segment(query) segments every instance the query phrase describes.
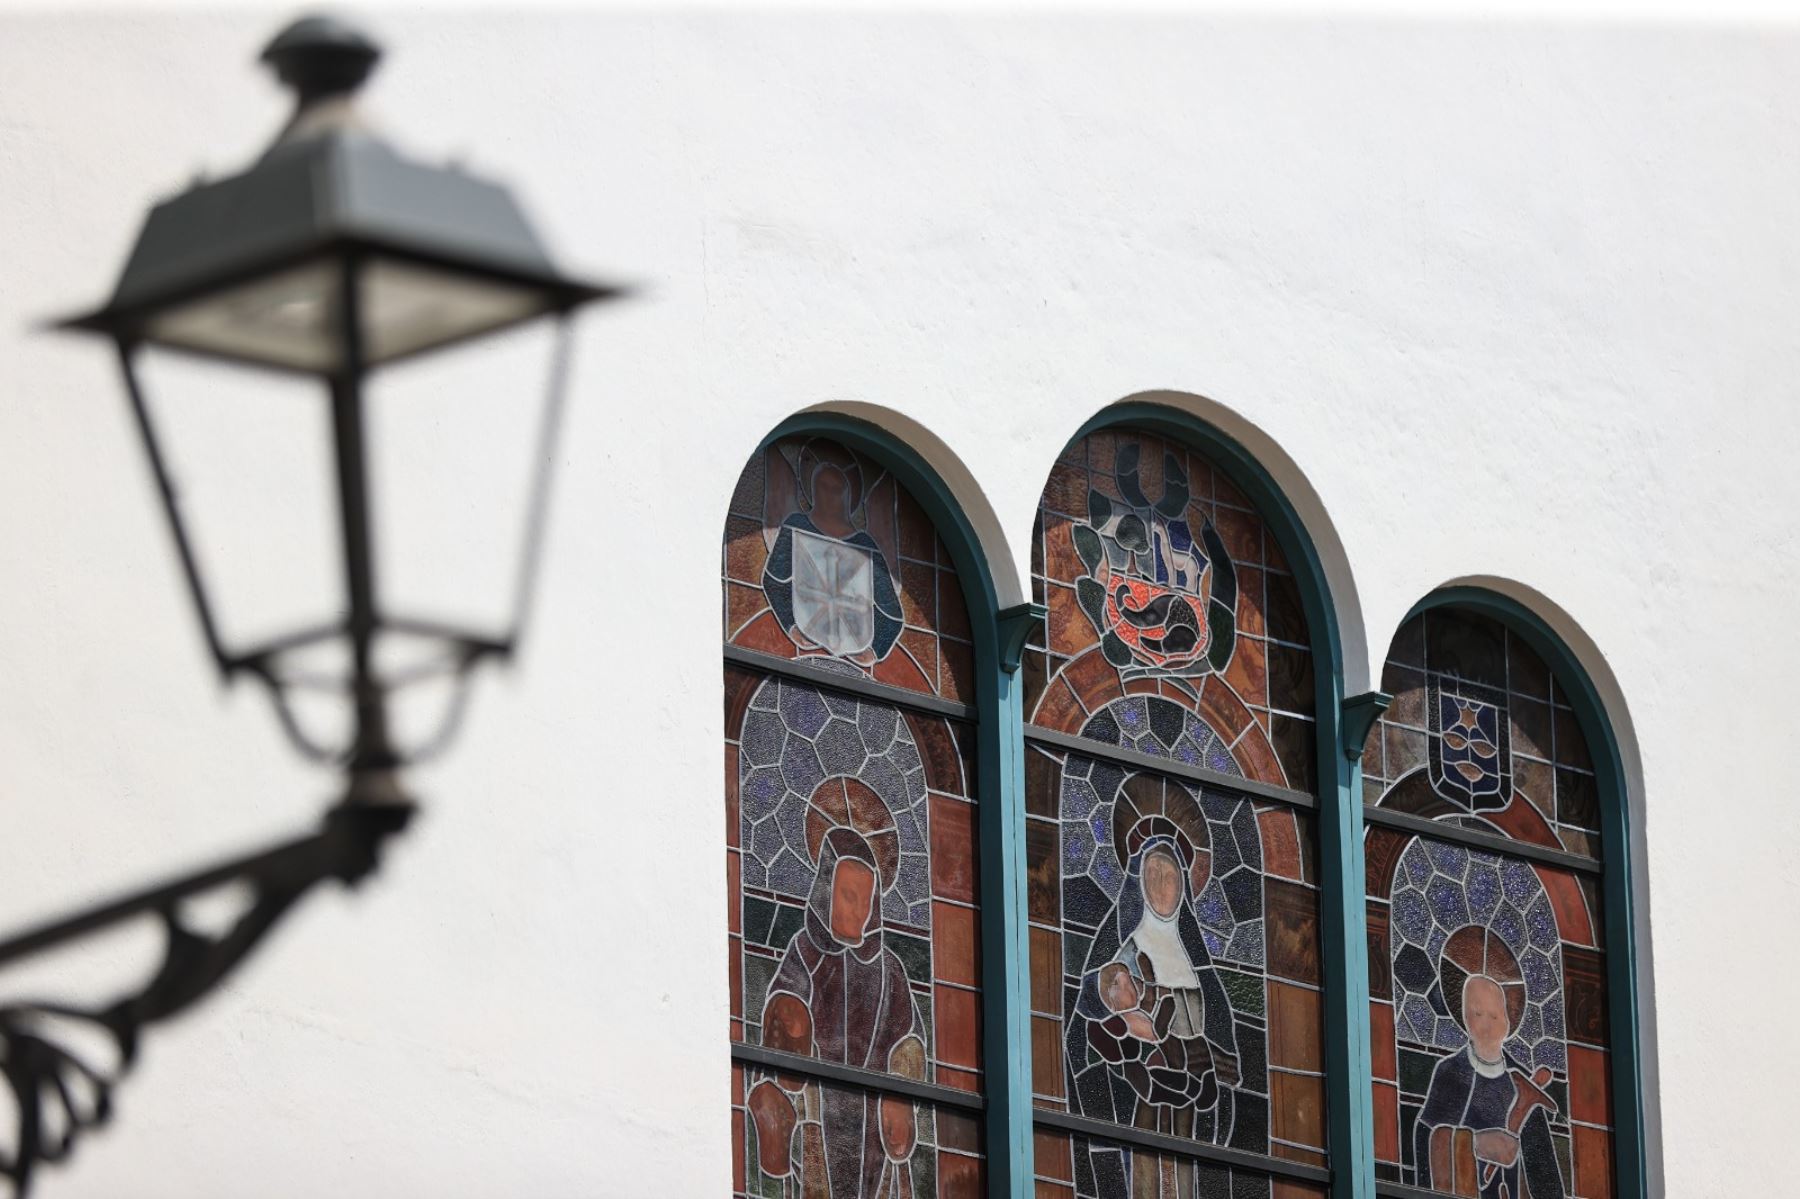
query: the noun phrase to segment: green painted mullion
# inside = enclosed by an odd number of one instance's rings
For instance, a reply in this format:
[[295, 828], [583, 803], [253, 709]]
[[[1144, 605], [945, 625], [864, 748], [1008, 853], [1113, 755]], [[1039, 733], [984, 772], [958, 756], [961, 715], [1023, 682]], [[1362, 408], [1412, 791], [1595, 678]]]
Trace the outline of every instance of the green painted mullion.
[[993, 1199], [1030, 1199], [1035, 1190], [1032, 1126], [1031, 1042], [1025, 786], [1025, 755], [1020, 654], [1029, 631], [1045, 618], [1042, 607], [1027, 603], [997, 614], [993, 659], [977, 663], [981, 677], [993, 681], [995, 702], [984, 707], [979, 727], [981, 774], [980, 804], [984, 1044], [988, 1103], [987, 1122], [988, 1195]]
[[1321, 796], [1320, 849], [1321, 938], [1325, 972], [1325, 1043], [1327, 1063], [1328, 1131], [1334, 1169], [1333, 1195], [1341, 1199], [1373, 1199], [1376, 1192], [1371, 1032], [1369, 1021], [1369, 975], [1361, 792], [1360, 741], [1352, 758], [1345, 743], [1340, 676], [1332, 681], [1335, 694], [1327, 695], [1321, 679], [1317, 710], [1320, 717], [1321, 777], [1332, 781]]

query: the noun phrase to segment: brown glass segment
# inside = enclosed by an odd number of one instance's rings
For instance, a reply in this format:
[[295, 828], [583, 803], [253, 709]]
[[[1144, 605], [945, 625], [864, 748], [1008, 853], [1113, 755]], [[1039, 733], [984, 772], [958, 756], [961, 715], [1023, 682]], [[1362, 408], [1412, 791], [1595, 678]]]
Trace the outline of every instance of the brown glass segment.
[[974, 701], [972, 634], [964, 594], [947, 550], [916, 500], [879, 463], [828, 438], [783, 438], [755, 454], [740, 476], [726, 523], [722, 559], [726, 643], [790, 659], [818, 659], [876, 681], [963, 702]]
[[1599, 803], [1591, 756], [1575, 714], [1553, 682], [1548, 666], [1510, 628], [1484, 616], [1454, 608], [1433, 608], [1410, 619], [1393, 640], [1380, 684], [1394, 699], [1369, 736], [1362, 759], [1365, 803], [1583, 856], [1600, 856]]
[[975, 1113], [742, 1064], [732, 1068], [733, 1199], [822, 1195], [877, 1199], [892, 1195], [936, 1196], [940, 1199], [982, 1199], [985, 1179], [980, 1119]]
[[1033, 532], [1033, 595], [1048, 614], [1030, 639], [1025, 662], [1025, 710], [1032, 723], [1064, 733], [1090, 735], [1132, 697], [1176, 706], [1206, 723], [1217, 744], [1178, 746], [1156, 740], [1148, 728], [1132, 747], [1167, 753], [1261, 782], [1308, 791], [1315, 786], [1314, 674], [1308, 634], [1294, 581], [1262, 517], [1204, 456], [1162, 436], [1126, 429], [1097, 432], [1075, 443], [1051, 471]]
[[1457, 1194], [1482, 1172], [1515, 1194], [1611, 1197], [1612, 1130], [1602, 913], [1590, 879], [1564, 869], [1371, 826], [1365, 836], [1373, 1091], [1378, 1178]]

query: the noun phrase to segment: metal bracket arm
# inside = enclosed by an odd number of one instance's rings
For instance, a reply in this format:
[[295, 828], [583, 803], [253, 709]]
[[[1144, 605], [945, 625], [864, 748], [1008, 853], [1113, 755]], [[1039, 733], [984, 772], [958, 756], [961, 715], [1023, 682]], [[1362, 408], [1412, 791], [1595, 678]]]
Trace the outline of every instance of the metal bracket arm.
[[[58, 1002], [19, 1002], [0, 1005], [0, 1069], [17, 1105], [17, 1136], [13, 1155], [0, 1154], [0, 1178], [10, 1182], [13, 1196], [25, 1196], [39, 1163], [66, 1160], [82, 1131], [103, 1125], [110, 1119], [112, 1091], [133, 1064], [143, 1029], [178, 1014], [206, 995], [248, 957], [286, 913], [313, 885], [330, 878], [352, 886], [376, 869], [382, 844], [409, 823], [412, 806], [343, 803], [330, 810], [316, 832], [27, 930], [0, 943], [0, 967], [136, 917], [151, 915], [160, 920], [166, 936], [162, 962], [145, 983], [109, 1003], [90, 1007]], [[217, 933], [198, 932], [184, 919], [180, 906], [185, 899], [233, 885], [250, 889], [251, 901], [229, 927]], [[111, 1068], [96, 1065], [82, 1054], [95, 1038], [113, 1049]]]

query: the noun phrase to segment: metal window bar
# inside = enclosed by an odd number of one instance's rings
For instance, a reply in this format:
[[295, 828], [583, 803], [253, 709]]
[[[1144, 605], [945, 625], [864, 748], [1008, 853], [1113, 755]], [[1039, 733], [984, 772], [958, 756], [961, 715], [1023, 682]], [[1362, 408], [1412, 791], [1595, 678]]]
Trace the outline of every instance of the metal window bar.
[[852, 675], [841, 674], [820, 668], [803, 659], [788, 659], [727, 644], [724, 648], [724, 659], [727, 664], [796, 681], [823, 690], [831, 691], [862, 699], [870, 699], [929, 715], [974, 723], [978, 717], [975, 706]]
[[1603, 864], [1598, 860], [1513, 839], [1500, 834], [1468, 829], [1420, 816], [1376, 808], [1364, 808], [1364, 824], [1388, 828], [1487, 852], [1539, 862], [1575, 872], [1598, 876], [1603, 873]]
[[731, 1059], [735, 1064], [756, 1066], [821, 1082], [845, 1085], [867, 1091], [900, 1096], [976, 1113], [986, 1110], [985, 1098], [979, 1094], [913, 1079], [821, 1060], [810, 1057], [733, 1041], [731, 1048]]
[[1088, 758], [1117, 764], [1133, 770], [1148, 771], [1193, 782], [1208, 787], [1271, 800], [1299, 808], [1316, 809], [1319, 803], [1315, 795], [1215, 771], [1169, 758], [1124, 748], [1061, 732], [1027, 725], [1024, 732], [1027, 743], [1066, 751]]
[[1330, 1183], [1330, 1169], [1243, 1150], [1211, 1145], [1188, 1139], [1110, 1123], [1059, 1111], [1034, 1108], [1034, 1125], [1096, 1139], [1200, 1161], [1313, 1183]]

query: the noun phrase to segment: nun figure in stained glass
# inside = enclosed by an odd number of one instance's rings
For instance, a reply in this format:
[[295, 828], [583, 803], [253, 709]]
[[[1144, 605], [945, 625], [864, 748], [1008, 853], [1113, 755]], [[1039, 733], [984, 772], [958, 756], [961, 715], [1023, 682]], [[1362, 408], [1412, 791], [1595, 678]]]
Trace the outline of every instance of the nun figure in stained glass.
[[1439, 963], [1439, 986], [1450, 1015], [1469, 1038], [1466, 1048], [1437, 1062], [1414, 1133], [1414, 1159], [1418, 1184], [1444, 1193], [1478, 1199], [1564, 1199], [1565, 1192], [1547, 1118], [1555, 1103], [1544, 1091], [1551, 1074], [1544, 1068], [1533, 1078], [1504, 1047], [1525, 1011], [1525, 987], [1516, 958], [1497, 935], [1481, 926], [1461, 927], [1447, 939]]
[[[1079, 1114], [1206, 1142], [1226, 1142], [1231, 1130], [1232, 1089], [1238, 1082], [1237, 1046], [1231, 1010], [1208, 953], [1192, 903], [1189, 882], [1196, 858], [1190, 842], [1170, 821], [1144, 821], [1125, 840], [1131, 854], [1119, 898], [1091, 945], [1074, 1014], [1067, 1033], [1073, 1097]], [[1097, 1196], [1159, 1195], [1155, 1170], [1127, 1182], [1123, 1157], [1096, 1153], [1086, 1162]], [[1174, 1181], [1184, 1195], [1194, 1182], [1186, 1177]]]
[[[904, 619], [890, 560], [894, 514], [869, 501], [861, 463], [839, 446], [808, 441], [789, 458], [773, 446], [769, 455], [764, 525], [770, 548], [761, 584], [776, 620], [802, 652], [850, 660], [866, 668], [886, 657], [899, 637]], [[871, 530], [872, 523], [891, 542], [888, 550]]]
[[[926, 1075], [924, 1026], [899, 956], [884, 943], [880, 901], [892, 878], [869, 839], [853, 828], [837, 826], [824, 833], [816, 852], [817, 872], [802, 927], [791, 942], [772, 981], [765, 1012], [792, 1004], [805, 1013], [808, 1053], [819, 1060], [919, 1079]], [[804, 1141], [806, 1112], [795, 1111], [793, 1122], [801, 1126], [802, 1142], [792, 1164], [800, 1196], [855, 1197], [859, 1199], [913, 1199], [909, 1163], [917, 1140], [913, 1104], [900, 1098], [835, 1087], [817, 1088], [817, 1150], [810, 1152]], [[779, 1130], [790, 1122], [780, 1102], [794, 1103], [792, 1095], [762, 1092], [764, 1112], [751, 1108], [759, 1126]]]

